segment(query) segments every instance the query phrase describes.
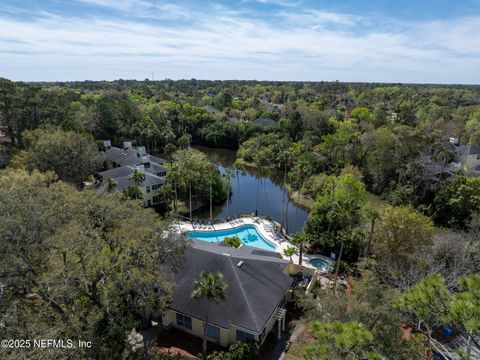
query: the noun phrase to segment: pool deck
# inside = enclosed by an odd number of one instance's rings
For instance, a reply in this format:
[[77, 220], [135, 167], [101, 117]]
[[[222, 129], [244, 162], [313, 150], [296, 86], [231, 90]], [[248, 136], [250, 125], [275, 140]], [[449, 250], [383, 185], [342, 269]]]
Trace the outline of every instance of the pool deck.
[[[192, 225], [192, 223], [185, 221], [177, 221], [176, 225], [179, 232], [188, 232], [193, 231], [204, 232], [208, 232], [220, 230], [226, 230], [241, 227], [247, 225], [253, 225], [259, 233], [267, 240], [276, 246], [276, 252], [280, 253], [284, 259], [290, 260], [290, 258], [283, 255], [283, 251], [289, 247], [293, 247], [297, 248], [297, 254], [292, 256], [292, 260], [297, 265], [299, 260], [298, 251], [298, 247], [289, 242], [285, 237], [278, 234], [275, 230], [275, 224], [268, 220], [256, 217], [243, 217], [230, 221], [212, 225]], [[311, 259], [320, 258], [324, 260], [332, 266], [334, 262], [332, 259], [321, 255], [309, 254], [303, 254], [302, 265], [309, 268], [316, 269], [309, 262]]]

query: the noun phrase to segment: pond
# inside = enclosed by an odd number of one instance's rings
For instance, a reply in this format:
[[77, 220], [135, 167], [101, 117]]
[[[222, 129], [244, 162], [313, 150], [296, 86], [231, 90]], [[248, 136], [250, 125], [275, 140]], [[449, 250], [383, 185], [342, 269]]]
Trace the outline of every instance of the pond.
[[[231, 179], [231, 187], [230, 204], [228, 208], [226, 202], [219, 206], [214, 206], [213, 211], [214, 218], [222, 218], [242, 214], [253, 214], [257, 209], [258, 215], [269, 216], [279, 223], [282, 221], [282, 208], [284, 189], [282, 185], [283, 181], [283, 174], [279, 171], [274, 171], [268, 174], [263, 173], [257, 169], [249, 168], [244, 171], [234, 175]], [[218, 149], [203, 147], [195, 147], [199, 150], [207, 154], [210, 159], [219, 166], [219, 169], [223, 174], [225, 167], [233, 166], [236, 159], [236, 152], [228, 149]], [[301, 230], [308, 217], [306, 210], [298, 206], [292, 202], [288, 200], [287, 223], [287, 227], [288, 233], [292, 234]], [[209, 219], [209, 206], [195, 212], [194, 217], [205, 219]], [[286, 203], [288, 196], [285, 196]]]

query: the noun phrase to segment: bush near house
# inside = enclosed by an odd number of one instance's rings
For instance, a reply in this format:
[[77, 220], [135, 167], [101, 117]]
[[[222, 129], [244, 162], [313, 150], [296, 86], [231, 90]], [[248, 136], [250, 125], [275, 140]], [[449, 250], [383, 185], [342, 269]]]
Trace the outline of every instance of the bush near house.
[[216, 351], [210, 354], [205, 358], [208, 360], [245, 360], [256, 359], [259, 352], [259, 347], [258, 343], [236, 342], [229, 346], [228, 351]]

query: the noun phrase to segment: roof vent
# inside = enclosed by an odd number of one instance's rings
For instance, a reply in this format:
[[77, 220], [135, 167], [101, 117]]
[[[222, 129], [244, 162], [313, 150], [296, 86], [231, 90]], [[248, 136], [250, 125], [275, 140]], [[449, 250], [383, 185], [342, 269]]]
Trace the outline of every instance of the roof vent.
[[145, 173], [145, 168], [144, 164], [138, 163], [136, 164], [135, 165], [134, 170], [141, 171], [139, 172]]
[[144, 168], [149, 168], [150, 166], [150, 159], [148, 155], [142, 155], [140, 158], [141, 163], [146, 167]]
[[454, 145], [459, 145], [459, 139], [454, 137], [450, 137], [449, 140], [450, 143]]
[[244, 261], [240, 261], [237, 263], [237, 267], [241, 268], [244, 263]]
[[141, 157], [147, 154], [146, 151], [146, 150], [145, 146], [138, 146], [136, 150], [137, 150], [137, 156], [140, 157]]

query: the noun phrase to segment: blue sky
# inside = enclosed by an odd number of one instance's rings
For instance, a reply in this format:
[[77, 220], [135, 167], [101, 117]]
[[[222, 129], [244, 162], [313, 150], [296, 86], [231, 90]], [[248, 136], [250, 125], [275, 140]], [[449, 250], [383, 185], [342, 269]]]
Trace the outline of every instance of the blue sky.
[[0, 5], [0, 77], [24, 81], [144, 79], [154, 74], [155, 79], [171, 78], [284, 80], [443, 83], [459, 83], [480, 84], [480, 0], [292, 0], [232, 0], [226, 1], [158, 0], [1, 0]]

